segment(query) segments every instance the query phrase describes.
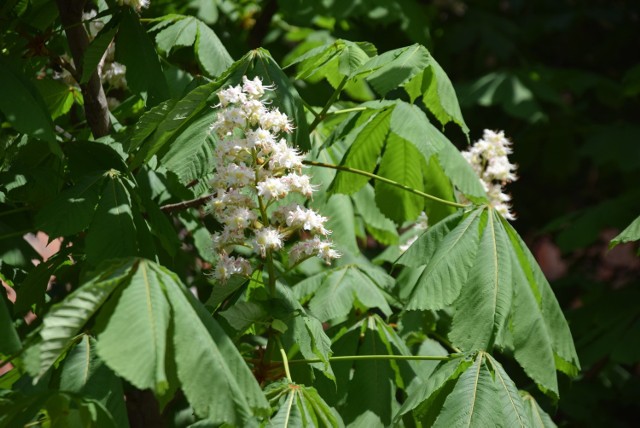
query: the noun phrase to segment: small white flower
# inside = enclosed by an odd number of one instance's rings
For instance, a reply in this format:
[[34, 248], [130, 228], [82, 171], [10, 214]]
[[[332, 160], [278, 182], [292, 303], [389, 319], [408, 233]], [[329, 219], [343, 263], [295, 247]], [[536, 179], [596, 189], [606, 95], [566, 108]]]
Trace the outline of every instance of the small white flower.
[[298, 206], [294, 209], [289, 211], [286, 215], [285, 220], [287, 225], [291, 227], [304, 229], [313, 233], [324, 235], [328, 235], [331, 232], [324, 228], [324, 224], [327, 220], [327, 218], [320, 215], [311, 209], [306, 209]]
[[286, 196], [290, 191], [291, 187], [288, 181], [283, 178], [270, 177], [258, 183], [256, 187], [257, 189], [258, 195], [267, 199], [280, 199]]
[[289, 252], [289, 264], [294, 265], [303, 260], [312, 256], [316, 256], [324, 260], [328, 265], [334, 259], [340, 258], [342, 255], [333, 248], [333, 244], [329, 241], [320, 240], [317, 236], [312, 239], [299, 242], [293, 245]]
[[255, 237], [253, 242], [256, 253], [258, 253], [263, 257], [265, 257], [267, 251], [276, 251], [282, 248], [283, 246], [282, 236], [278, 230], [271, 227], [267, 227], [262, 229], [255, 232]]
[[255, 220], [257, 220], [257, 216], [254, 211], [246, 207], [232, 207], [231, 209], [227, 209], [224, 213], [220, 215], [220, 220], [225, 224], [235, 229], [240, 230], [244, 230], [250, 227]]
[[510, 199], [509, 195], [503, 192], [503, 186], [517, 179], [515, 172], [516, 166], [508, 161], [507, 155], [512, 153], [511, 143], [504, 135], [502, 131], [497, 132], [489, 130], [484, 130], [483, 134], [483, 138], [474, 143], [474, 145], [462, 154], [467, 161], [478, 175], [490, 201], [490, 205], [506, 218], [510, 220], [516, 219], [510, 211], [510, 207], [507, 203]]
[[310, 183], [310, 176], [291, 173], [282, 178], [288, 185], [291, 191], [294, 191], [303, 195], [307, 197], [311, 197], [316, 188]]
[[230, 86], [225, 89], [218, 92], [218, 97], [220, 102], [220, 106], [226, 107], [230, 104], [237, 104], [241, 103], [246, 102], [246, 95], [242, 92], [242, 88], [239, 86]]
[[282, 168], [300, 170], [303, 166], [302, 162], [304, 158], [299, 151], [287, 144], [286, 140], [282, 139], [277, 143], [273, 144], [273, 147], [269, 163], [271, 170], [277, 170]]
[[265, 93], [265, 89], [263, 86], [262, 82], [259, 77], [255, 77], [253, 80], [249, 80], [246, 76], [243, 76], [243, 91], [250, 96], [255, 99], [259, 99]]
[[214, 270], [214, 275], [220, 282], [224, 282], [234, 274], [245, 276], [250, 276], [252, 271], [249, 261], [241, 257], [235, 257], [229, 256], [225, 253], [221, 253], [219, 257], [218, 261]]
[[261, 148], [263, 152], [268, 153], [272, 150], [272, 147], [275, 143], [275, 137], [269, 130], [258, 128], [254, 130], [248, 130], [246, 134], [248, 145], [250, 148], [256, 147]]

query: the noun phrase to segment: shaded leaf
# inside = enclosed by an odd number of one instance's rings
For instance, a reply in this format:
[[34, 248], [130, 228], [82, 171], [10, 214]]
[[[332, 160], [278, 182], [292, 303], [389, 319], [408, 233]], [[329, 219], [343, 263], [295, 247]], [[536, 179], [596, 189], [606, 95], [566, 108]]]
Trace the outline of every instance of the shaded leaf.
[[45, 105], [40, 95], [22, 75], [8, 64], [4, 58], [0, 58], [0, 85], [3, 95], [0, 99], [0, 109], [17, 130], [49, 142], [51, 147], [55, 149], [58, 154], [62, 153], [56, 141], [52, 122]]
[[20, 339], [13, 324], [13, 319], [7, 305], [8, 303], [4, 296], [4, 292], [0, 292], [0, 334], [2, 338], [0, 342], [0, 354], [7, 355], [7, 356], [18, 352], [22, 347]]
[[74, 186], [60, 193], [53, 201], [42, 208], [36, 215], [36, 227], [45, 232], [52, 238], [72, 235], [88, 228], [92, 221], [102, 192], [105, 179], [103, 175], [85, 176]]
[[99, 64], [118, 30], [117, 26], [113, 28], [106, 28], [98, 34], [95, 38], [89, 45], [84, 52], [82, 68], [82, 74], [80, 84], [84, 84], [88, 82], [91, 76]]
[[139, 255], [139, 248], [134, 221], [134, 215], [130, 193], [119, 176], [113, 173], [106, 173], [105, 178], [105, 185], [93, 219], [86, 237], [86, 249], [87, 259], [95, 265], [104, 259]]
[[68, 352], [61, 369], [59, 390], [73, 392], [98, 401], [107, 409], [118, 427], [129, 427], [125, 405], [124, 396], [121, 380], [97, 357], [95, 349], [95, 340], [84, 334], [81, 340]]
[[169, 89], [156, 52], [151, 39], [141, 25], [137, 14], [130, 8], [124, 8], [116, 41], [116, 59], [126, 66], [126, 77], [128, 85], [132, 90], [138, 93], [147, 94], [147, 106], [154, 106], [169, 97]]
[[126, 260], [112, 263], [103, 267], [101, 271], [88, 282], [66, 297], [63, 301], [52, 306], [51, 310], [44, 317], [42, 330], [40, 331], [41, 343], [33, 350], [38, 353], [39, 359], [37, 367], [28, 369], [32, 374], [41, 377], [58, 358], [73, 342], [74, 338], [87, 322], [98, 310], [115, 290], [130, 274], [135, 261]]

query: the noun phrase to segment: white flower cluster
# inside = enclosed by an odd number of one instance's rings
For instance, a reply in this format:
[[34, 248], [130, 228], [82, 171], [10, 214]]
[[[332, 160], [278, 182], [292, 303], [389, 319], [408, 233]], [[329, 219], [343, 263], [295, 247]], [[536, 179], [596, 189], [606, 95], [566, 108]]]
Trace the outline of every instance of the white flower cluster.
[[341, 256], [326, 238], [330, 233], [324, 226], [327, 219], [313, 210], [296, 203], [273, 208], [273, 204], [294, 192], [310, 198], [314, 190], [309, 177], [302, 173], [303, 154], [289, 146], [284, 138], [280, 138], [280, 133], [289, 133], [294, 129], [287, 115], [274, 108], [270, 108], [261, 100], [266, 92], [274, 87], [264, 86], [259, 78], [251, 80], [243, 75], [243, 84], [229, 87], [219, 91], [218, 116], [210, 129], [220, 138], [214, 153], [216, 171], [210, 185], [216, 190], [211, 204], [214, 216], [223, 226], [222, 230], [214, 234], [213, 240], [218, 259], [214, 275], [221, 283], [234, 274], [249, 276], [252, 270], [248, 260], [240, 256], [229, 256], [236, 246], [250, 247], [254, 253], [263, 258], [284, 248], [284, 241], [298, 230], [311, 238], [295, 243], [289, 250], [289, 263], [293, 265], [315, 255], [328, 263]]
[[508, 203], [511, 199], [510, 195], [503, 192], [503, 186], [517, 179], [515, 173], [516, 165], [510, 163], [508, 159], [507, 155], [512, 153], [511, 147], [511, 143], [504, 135], [503, 131], [496, 132], [489, 130], [484, 130], [483, 138], [479, 140], [468, 150], [461, 153], [469, 163], [480, 178], [482, 184], [490, 199], [491, 205], [502, 215], [509, 220], [514, 220], [515, 216], [511, 211], [511, 207]]

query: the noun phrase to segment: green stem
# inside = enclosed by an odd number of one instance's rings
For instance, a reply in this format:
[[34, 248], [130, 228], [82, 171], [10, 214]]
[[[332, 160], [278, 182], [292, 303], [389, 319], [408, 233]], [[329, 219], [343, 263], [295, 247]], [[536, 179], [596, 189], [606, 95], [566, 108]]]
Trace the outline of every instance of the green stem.
[[348, 113], [352, 112], [368, 110], [367, 109], [366, 107], [352, 107], [354, 108], [350, 108], [332, 111], [333, 112], [328, 112], [327, 115], [336, 115]]
[[[343, 356], [329, 357], [328, 361], [344, 361], [367, 360], [398, 360], [421, 361], [445, 361], [463, 357], [465, 354], [458, 353], [444, 356], [423, 356], [419, 355], [415, 356], [397, 355], [359, 355]], [[322, 362], [324, 361], [318, 358], [317, 358], [315, 359], [309, 359], [289, 360], [287, 364], [313, 363]]]
[[459, 208], [465, 208], [470, 206], [470, 204], [463, 204], [447, 200], [425, 193], [413, 188], [369, 172], [341, 165], [336, 165], [313, 161], [303, 161], [304, 164], [309, 165], [333, 169], [352, 173], [368, 177], [402, 189], [431, 200], [447, 205]]
[[290, 372], [287, 355], [285, 351], [279, 338], [277, 339], [278, 343], [280, 352], [282, 358], [286, 376], [287, 380], [291, 383], [293, 383], [292, 378]]
[[303, 99], [301, 97], [302, 104], [313, 114], [315, 118], [317, 118], [319, 117], [319, 113], [316, 112], [312, 106]]
[[0, 217], [16, 213], [30, 210], [30, 207], [25, 207], [20, 207], [0, 212]]
[[311, 133], [317, 126], [326, 116], [329, 109], [337, 99], [340, 93], [346, 84], [348, 80], [348, 76], [345, 76], [340, 83], [333, 93], [320, 113], [316, 117], [310, 126], [308, 132]]
[[444, 337], [438, 333], [434, 331], [427, 333], [427, 335], [434, 338], [446, 347], [453, 351], [460, 354], [461, 350], [460, 349], [456, 347], [448, 340]]

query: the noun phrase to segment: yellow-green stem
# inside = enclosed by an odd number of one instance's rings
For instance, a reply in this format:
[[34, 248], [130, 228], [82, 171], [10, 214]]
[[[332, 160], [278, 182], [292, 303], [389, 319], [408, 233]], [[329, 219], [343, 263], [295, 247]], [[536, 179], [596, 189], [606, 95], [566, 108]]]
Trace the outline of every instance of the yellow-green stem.
[[280, 352], [282, 358], [285, 371], [286, 377], [289, 382], [293, 382], [292, 379], [290, 372], [287, 355], [285, 351], [279, 338], [277, 338]]
[[310, 134], [314, 130], [321, 121], [325, 119], [328, 111], [338, 97], [340, 93], [348, 81], [348, 77], [345, 76], [340, 83], [333, 93], [320, 113], [319, 113], [311, 124], [308, 131]]
[[465, 208], [470, 206], [470, 204], [463, 204], [443, 199], [423, 192], [413, 188], [394, 181], [369, 172], [341, 165], [330, 164], [308, 160], [303, 162], [304, 164], [314, 166], [323, 167], [365, 176], [388, 184], [402, 189], [428, 199], [447, 205], [459, 208]]
[[[341, 356], [329, 357], [328, 361], [344, 361], [367, 360], [398, 360], [421, 361], [446, 361], [465, 356], [461, 353], [457, 353], [455, 354], [451, 354], [444, 356], [424, 356], [418, 355], [414, 356], [398, 355], [359, 355]], [[318, 358], [317, 358], [315, 359], [307, 359], [289, 360], [287, 364], [313, 363], [322, 362], [324, 361]]]

